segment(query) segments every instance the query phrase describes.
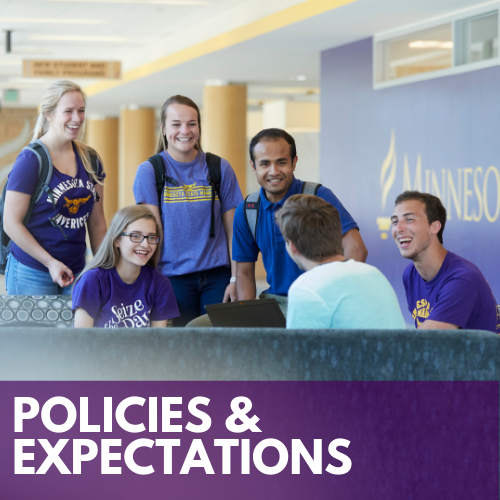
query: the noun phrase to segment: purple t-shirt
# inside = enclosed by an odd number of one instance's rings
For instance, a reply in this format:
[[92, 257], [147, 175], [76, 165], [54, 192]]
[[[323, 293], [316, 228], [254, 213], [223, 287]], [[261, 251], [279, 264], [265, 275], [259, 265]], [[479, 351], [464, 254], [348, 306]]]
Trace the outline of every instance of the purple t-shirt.
[[423, 280], [412, 263], [404, 271], [403, 278], [409, 310], [415, 322], [416, 327], [427, 319], [456, 325], [463, 329], [469, 329], [488, 330], [500, 334], [500, 328], [495, 298], [489, 285], [479, 269], [472, 263], [452, 253], [448, 252], [438, 273], [433, 279], [427, 282]]
[[149, 327], [151, 321], [160, 321], [180, 316], [173, 290], [168, 278], [159, 273], [155, 268], [146, 265], [142, 267], [139, 277], [133, 284], [127, 284], [122, 281], [115, 268], [110, 269], [96, 268], [85, 272], [74, 286], [72, 294], [72, 309], [82, 308], [93, 318], [95, 327], [111, 328], [126, 327], [134, 328]]
[[[78, 155], [75, 150], [75, 155], [77, 163], [77, 174], [74, 178], [62, 173], [54, 166], [52, 177], [49, 183], [55, 202], [55, 207], [48, 195], [43, 195], [34, 206], [27, 228], [34, 238], [51, 256], [60, 261], [70, 268], [75, 275], [82, 271], [85, 265], [86, 235], [86, 223], [91, 213], [96, 198], [95, 183], [90, 175], [85, 169]], [[31, 195], [34, 191], [37, 183], [39, 172], [39, 161], [35, 154], [24, 149], [18, 156], [8, 177], [7, 190], [19, 192]], [[45, 266], [25, 252], [13, 242], [11, 249], [13, 256], [20, 262], [29, 267], [43, 271], [48, 271]], [[105, 175], [100, 165], [98, 176], [100, 180], [104, 180]]]
[[[208, 171], [204, 152], [190, 163], [179, 163], [161, 153], [166, 167], [166, 175], [175, 181], [167, 182], [163, 191], [161, 211], [164, 234], [162, 249], [158, 268], [165, 276], [177, 276], [223, 266], [230, 267], [227, 240], [222, 221], [222, 214], [236, 207], [243, 199], [234, 171], [226, 160], [221, 160], [221, 201], [216, 197], [214, 212], [215, 216], [215, 237], [210, 239], [211, 205], [211, 187], [207, 179]], [[147, 161], [138, 166], [133, 188], [136, 203], [143, 203], [159, 206], [153, 165]]]

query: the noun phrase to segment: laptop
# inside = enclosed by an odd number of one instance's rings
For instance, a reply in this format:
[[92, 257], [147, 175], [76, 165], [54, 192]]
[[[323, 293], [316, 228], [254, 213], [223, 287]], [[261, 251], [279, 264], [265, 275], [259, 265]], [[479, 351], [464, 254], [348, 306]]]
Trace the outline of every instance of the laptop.
[[239, 328], [243, 327], [264, 328], [286, 328], [286, 320], [276, 300], [272, 298], [268, 299], [246, 300], [219, 304], [207, 305], [206, 310], [213, 326], [218, 327], [235, 327]]

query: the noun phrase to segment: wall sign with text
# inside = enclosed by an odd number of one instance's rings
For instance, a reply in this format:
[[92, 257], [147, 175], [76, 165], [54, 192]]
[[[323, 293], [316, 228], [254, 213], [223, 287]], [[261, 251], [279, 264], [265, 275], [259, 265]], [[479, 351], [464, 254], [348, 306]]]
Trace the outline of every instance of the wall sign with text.
[[28, 78], [76, 78], [117, 79], [121, 79], [121, 62], [115, 61], [83, 61], [37, 60], [23, 60], [23, 77]]

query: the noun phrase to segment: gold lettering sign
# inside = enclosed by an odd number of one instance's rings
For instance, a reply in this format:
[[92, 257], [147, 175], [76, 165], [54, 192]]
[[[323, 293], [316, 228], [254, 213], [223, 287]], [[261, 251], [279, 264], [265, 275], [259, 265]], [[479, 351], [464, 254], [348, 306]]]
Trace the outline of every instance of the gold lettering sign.
[[[500, 169], [493, 165], [484, 168], [480, 166], [464, 168], [441, 168], [440, 171], [422, 168], [422, 156], [418, 153], [415, 163], [414, 176], [411, 171], [411, 163], [405, 153], [403, 164], [403, 178], [402, 187], [396, 192], [402, 192], [408, 190], [415, 190], [435, 195], [441, 200], [447, 211], [447, 220], [478, 222], [484, 219], [492, 223], [496, 222], [500, 217]], [[380, 176], [380, 185], [382, 196], [382, 209], [385, 210], [388, 194], [395, 183], [397, 166], [395, 139], [395, 132], [392, 131], [388, 154], [382, 164]], [[391, 225], [390, 217], [383, 216], [375, 218], [380, 232], [381, 239], [387, 240]]]
[[28, 78], [85, 78], [108, 79], [121, 79], [121, 62], [113, 61], [66, 61], [54, 60], [50, 61], [44, 60], [23, 60], [23, 77]]

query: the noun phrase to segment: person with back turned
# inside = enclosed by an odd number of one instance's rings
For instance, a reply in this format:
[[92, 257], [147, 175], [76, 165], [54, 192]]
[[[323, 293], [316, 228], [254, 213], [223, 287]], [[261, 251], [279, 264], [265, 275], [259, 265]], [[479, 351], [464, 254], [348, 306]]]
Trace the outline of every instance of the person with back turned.
[[288, 198], [276, 217], [285, 241], [288, 255], [305, 273], [299, 276], [291, 286], [288, 295], [288, 305], [287, 328], [296, 329], [405, 329], [405, 324], [396, 295], [391, 285], [381, 272], [373, 266], [344, 257], [342, 246], [342, 229], [338, 210], [330, 204], [316, 196], [298, 194]]
[[[262, 130], [251, 140], [249, 148], [251, 166], [261, 188], [258, 192], [252, 193], [236, 207], [234, 218], [232, 247], [236, 270], [235, 280], [237, 301], [256, 299], [256, 291], [255, 264], [261, 251], [269, 288], [258, 298], [274, 298], [278, 303], [284, 315], [287, 315], [288, 290], [295, 279], [303, 272], [289, 257], [285, 247], [285, 243], [275, 219], [276, 215], [290, 196], [301, 193], [312, 194], [336, 207], [340, 215], [342, 231], [342, 246], [345, 257], [364, 262], [368, 253], [356, 223], [349, 213], [331, 190], [319, 184], [299, 180], [294, 175], [298, 159], [295, 142], [292, 136], [282, 129], [271, 128]], [[211, 327], [210, 319], [205, 315], [190, 322], [188, 326], [197, 327]]]

